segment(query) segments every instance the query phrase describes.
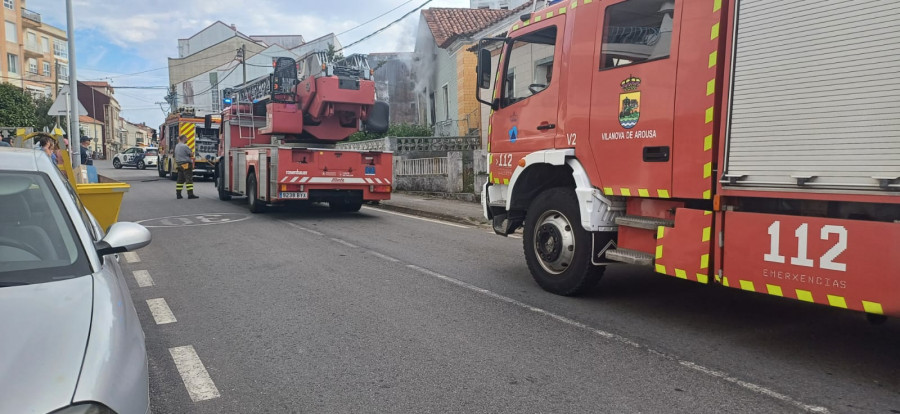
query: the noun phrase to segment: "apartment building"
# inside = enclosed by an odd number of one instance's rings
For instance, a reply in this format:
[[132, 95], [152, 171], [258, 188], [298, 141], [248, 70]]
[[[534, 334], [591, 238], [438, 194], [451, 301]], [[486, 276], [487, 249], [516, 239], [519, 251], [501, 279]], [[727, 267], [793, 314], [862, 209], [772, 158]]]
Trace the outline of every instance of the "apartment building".
[[4, 22], [3, 40], [0, 44], [0, 56], [5, 58], [0, 65], [0, 80], [19, 86], [36, 97], [43, 96], [55, 99], [60, 88], [68, 83], [68, 45], [65, 31], [42, 22], [40, 14], [26, 8], [25, 0], [3, 0], [2, 15]]

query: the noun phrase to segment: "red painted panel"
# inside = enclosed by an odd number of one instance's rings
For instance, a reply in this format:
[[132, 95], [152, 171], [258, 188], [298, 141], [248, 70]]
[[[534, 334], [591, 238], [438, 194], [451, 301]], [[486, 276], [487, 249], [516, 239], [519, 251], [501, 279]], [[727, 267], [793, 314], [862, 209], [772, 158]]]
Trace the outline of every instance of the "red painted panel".
[[896, 254], [900, 244], [900, 223], [891, 223], [737, 212], [725, 212], [724, 269], [723, 282], [732, 287], [850, 309], [896, 316], [900, 316], [900, 255]]
[[708, 283], [710, 279], [710, 260], [712, 241], [714, 237], [712, 212], [700, 210], [681, 208], [676, 211], [675, 227], [663, 227], [663, 236], [657, 240], [657, 246], [655, 266], [657, 272], [701, 283]]

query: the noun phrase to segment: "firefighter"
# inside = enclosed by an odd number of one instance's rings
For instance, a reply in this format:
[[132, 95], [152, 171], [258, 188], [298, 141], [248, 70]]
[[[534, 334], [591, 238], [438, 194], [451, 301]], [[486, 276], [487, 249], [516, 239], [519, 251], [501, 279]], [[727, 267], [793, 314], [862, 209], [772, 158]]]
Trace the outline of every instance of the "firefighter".
[[188, 199], [195, 199], [200, 198], [194, 194], [193, 174], [194, 162], [193, 155], [190, 147], [186, 145], [187, 137], [181, 134], [178, 138], [178, 143], [175, 148], [174, 154], [175, 162], [177, 166], [176, 199], [183, 199], [182, 190], [186, 188], [188, 195]]

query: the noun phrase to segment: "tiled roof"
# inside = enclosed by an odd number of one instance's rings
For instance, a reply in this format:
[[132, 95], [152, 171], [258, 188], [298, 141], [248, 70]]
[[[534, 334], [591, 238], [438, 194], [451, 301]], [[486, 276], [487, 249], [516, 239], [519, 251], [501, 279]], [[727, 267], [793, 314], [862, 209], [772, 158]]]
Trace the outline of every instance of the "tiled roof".
[[436, 44], [441, 48], [448, 47], [457, 37], [475, 34], [513, 14], [515, 10], [454, 8], [432, 8], [421, 11], [423, 16], [434, 37]]
[[102, 122], [93, 118], [89, 116], [84, 115], [80, 115], [79, 118], [79, 122], [82, 123], [99, 124], [103, 124]]
[[79, 82], [83, 84], [90, 87], [110, 87], [110, 86], [108, 82], [100, 81], [81, 81]]

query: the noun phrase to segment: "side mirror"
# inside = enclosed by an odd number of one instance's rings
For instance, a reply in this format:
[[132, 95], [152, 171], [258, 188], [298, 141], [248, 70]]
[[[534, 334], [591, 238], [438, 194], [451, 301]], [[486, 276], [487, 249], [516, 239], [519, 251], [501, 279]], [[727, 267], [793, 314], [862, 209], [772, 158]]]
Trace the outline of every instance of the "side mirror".
[[104, 238], [95, 244], [98, 255], [103, 256], [111, 254], [135, 250], [147, 246], [151, 241], [152, 237], [150, 231], [143, 226], [135, 223], [127, 222], [119, 222], [112, 225]]
[[478, 87], [481, 89], [489, 89], [491, 85], [491, 54], [489, 50], [485, 49], [480, 49], [479, 52], [477, 66], [477, 71]]
[[208, 130], [212, 128], [212, 116], [211, 114], [207, 114], [204, 118], [204, 128]]

